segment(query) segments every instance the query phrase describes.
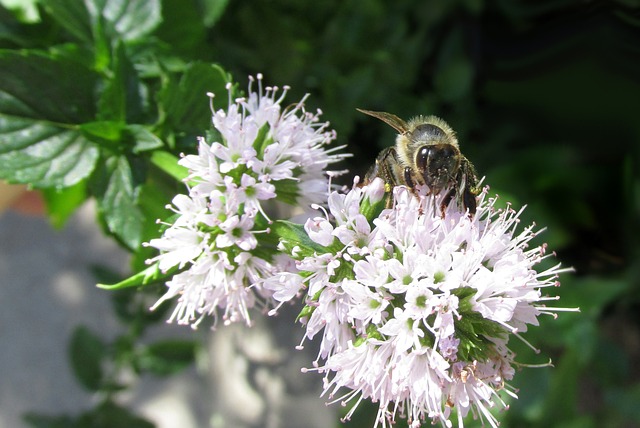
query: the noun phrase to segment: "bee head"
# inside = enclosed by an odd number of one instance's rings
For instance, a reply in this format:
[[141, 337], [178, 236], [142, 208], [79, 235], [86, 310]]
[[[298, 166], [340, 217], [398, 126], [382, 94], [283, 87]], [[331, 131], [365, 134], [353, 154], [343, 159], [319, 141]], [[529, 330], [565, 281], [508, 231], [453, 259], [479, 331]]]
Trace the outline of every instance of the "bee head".
[[415, 155], [415, 165], [418, 172], [433, 193], [438, 193], [454, 181], [460, 165], [460, 150], [455, 146], [448, 143], [432, 144], [424, 145], [418, 149]]
[[460, 153], [456, 136], [453, 130], [442, 120], [434, 116], [424, 117], [420, 116], [409, 121], [406, 136], [409, 148], [409, 152], [413, 154], [413, 164], [416, 172], [434, 193], [438, 193], [454, 181], [460, 165]]
[[434, 116], [418, 116], [406, 122], [395, 115], [384, 112], [379, 112], [357, 109], [363, 113], [378, 118], [392, 127], [398, 132], [396, 143], [396, 150], [401, 164], [412, 171], [411, 176], [421, 184], [427, 184], [432, 192], [437, 193], [454, 183], [461, 163], [461, 155], [455, 133], [444, 120]]

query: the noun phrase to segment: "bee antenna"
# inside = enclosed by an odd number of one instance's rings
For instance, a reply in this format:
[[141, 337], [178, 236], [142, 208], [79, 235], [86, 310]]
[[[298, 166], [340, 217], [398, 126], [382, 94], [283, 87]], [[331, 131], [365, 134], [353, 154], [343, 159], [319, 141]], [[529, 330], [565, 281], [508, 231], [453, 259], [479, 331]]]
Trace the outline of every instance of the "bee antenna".
[[409, 131], [408, 124], [403, 120], [397, 116], [393, 114], [384, 112], [373, 111], [356, 108], [356, 110], [367, 115], [374, 117], [384, 122], [395, 129], [401, 134], [403, 134]]

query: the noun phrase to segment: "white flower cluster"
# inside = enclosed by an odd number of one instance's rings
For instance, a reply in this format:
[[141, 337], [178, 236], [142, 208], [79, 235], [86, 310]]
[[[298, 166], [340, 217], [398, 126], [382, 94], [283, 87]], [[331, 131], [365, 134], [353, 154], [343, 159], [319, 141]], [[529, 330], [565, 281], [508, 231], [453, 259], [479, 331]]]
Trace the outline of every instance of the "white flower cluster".
[[268, 236], [270, 220], [263, 205], [269, 199], [302, 206], [325, 202], [329, 191], [326, 167], [344, 157], [325, 147], [335, 138], [335, 133], [327, 129], [328, 123], [319, 123], [320, 112], [313, 114], [306, 112], [302, 101], [283, 111], [281, 104], [287, 92], [286, 86], [276, 99], [278, 88], [263, 88], [258, 74], [258, 91], [254, 93], [250, 82], [247, 97], [231, 101], [231, 85], [226, 86], [230, 97], [228, 109], [215, 111], [212, 122], [222, 139], [210, 144], [200, 137], [197, 155], [186, 155], [178, 162], [188, 170], [189, 195], [177, 195], [169, 208], [177, 213], [160, 238], [151, 240], [148, 244], [162, 252], [147, 262], [159, 264], [160, 271], [166, 272], [177, 268], [178, 272], [167, 282], [168, 290], [154, 307], [166, 300], [177, 298], [177, 305], [169, 321], [197, 326], [205, 315], [213, 315], [216, 320], [220, 309], [225, 324], [242, 320], [250, 324], [249, 307], [270, 302], [271, 292], [262, 288], [260, 280], [276, 271], [276, 238]]
[[[442, 217], [437, 196], [416, 195], [405, 187], [395, 187], [393, 208], [383, 210], [384, 184], [378, 178], [368, 186], [355, 187], [347, 194], [332, 193], [329, 198], [329, 215], [308, 220], [305, 227], [308, 236], [316, 245], [311, 253], [297, 245], [289, 248], [302, 274], [282, 273], [269, 281], [268, 287], [281, 290], [274, 297], [285, 301], [306, 288], [307, 304], [300, 317], [306, 325], [306, 338], [322, 333], [322, 342], [314, 370], [325, 374], [325, 391], [334, 401], [355, 402], [347, 416], [347, 420], [363, 398], [380, 404], [376, 425], [392, 424], [398, 414], [409, 419], [414, 427], [427, 420], [451, 427], [452, 409], [457, 409], [458, 426], [463, 427], [463, 418], [470, 412], [496, 428], [498, 422], [488, 409], [497, 404], [505, 405], [497, 392], [502, 390], [515, 397], [506, 383], [513, 377], [513, 354], [507, 346], [510, 335], [526, 331], [529, 324], [537, 326], [537, 315], [562, 310], [546, 308], [543, 301], [556, 298], [542, 296], [541, 288], [558, 285], [557, 275], [565, 270], [558, 265], [538, 274], [533, 267], [546, 257], [544, 246], [528, 249], [528, 243], [536, 234], [530, 227], [519, 233], [515, 232], [520, 213], [510, 209], [498, 210], [484, 192], [480, 195], [476, 214], [472, 217], [451, 203]], [[347, 388], [350, 392], [334, 398], [339, 388]]]

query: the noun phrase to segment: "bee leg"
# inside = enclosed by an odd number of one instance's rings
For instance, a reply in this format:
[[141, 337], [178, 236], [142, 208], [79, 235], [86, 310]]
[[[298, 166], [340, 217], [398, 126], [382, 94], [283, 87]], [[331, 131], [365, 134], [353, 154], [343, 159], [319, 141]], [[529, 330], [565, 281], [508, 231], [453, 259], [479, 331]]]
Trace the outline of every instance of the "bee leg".
[[396, 186], [401, 173], [399, 170], [397, 153], [395, 148], [391, 147], [381, 151], [376, 159], [375, 163], [366, 174], [362, 185], [368, 185], [376, 178], [381, 178], [384, 182], [386, 197], [386, 208], [391, 208], [393, 204], [392, 192], [394, 187]]
[[455, 187], [451, 189], [450, 189], [443, 198], [440, 205], [441, 215], [442, 218], [446, 217], [445, 216], [445, 211], [447, 207], [455, 195], [456, 191]]
[[468, 209], [469, 213], [469, 216], [472, 218], [476, 212], [476, 196], [474, 192], [468, 189], [464, 189], [466, 190], [463, 193], [463, 202], [464, 206]]
[[[416, 198], [420, 197], [416, 188], [415, 181], [413, 177], [413, 173], [411, 168], [409, 167], [405, 167], [403, 174], [404, 181], [407, 187], [409, 187]], [[419, 209], [419, 214], [422, 215], [423, 211], [422, 204]]]
[[405, 167], [404, 172], [404, 179], [407, 186], [413, 190], [415, 188], [415, 184], [412, 177], [412, 171], [410, 167]]
[[471, 219], [476, 212], [475, 188], [472, 188], [468, 185], [467, 180], [468, 176], [462, 173], [460, 177], [461, 179], [460, 184], [456, 193], [456, 200], [460, 203], [461, 201], [463, 207], [468, 210], [468, 214]]
[[463, 158], [460, 170], [458, 176], [458, 183], [461, 183], [459, 187], [460, 192], [457, 197], [457, 200], [462, 202], [463, 206], [468, 210], [470, 218], [473, 218], [477, 208], [476, 197], [480, 192], [480, 190], [477, 186], [478, 181], [475, 169], [471, 163], [465, 158]]

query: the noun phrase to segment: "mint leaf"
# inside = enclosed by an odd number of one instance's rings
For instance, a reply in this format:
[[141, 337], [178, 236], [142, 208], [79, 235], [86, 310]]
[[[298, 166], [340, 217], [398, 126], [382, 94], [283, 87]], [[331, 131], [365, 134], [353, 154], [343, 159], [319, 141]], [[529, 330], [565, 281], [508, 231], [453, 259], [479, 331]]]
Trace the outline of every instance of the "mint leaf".
[[95, 103], [94, 94], [97, 78], [95, 73], [79, 64], [66, 59], [49, 57], [38, 53], [24, 52], [0, 51], [0, 165], [0, 177], [11, 182], [27, 183], [39, 188], [72, 186], [85, 178], [93, 171], [98, 157], [98, 150], [94, 143], [88, 140], [78, 128], [78, 124], [92, 120], [95, 115]]
[[141, 152], [155, 150], [160, 148], [164, 145], [163, 141], [143, 125], [136, 125], [132, 124], [127, 126], [127, 130], [132, 136], [135, 142], [132, 148], [133, 153], [137, 154]]
[[101, 34], [106, 29], [109, 34], [118, 35], [120, 39], [127, 41], [140, 39], [152, 32], [161, 22], [161, 7], [160, 0], [87, 0], [83, 1], [73, 0], [47, 0], [44, 5], [53, 18], [62, 26], [81, 41], [89, 43], [95, 39], [97, 34]]
[[70, 33], [81, 41], [89, 43], [93, 40], [91, 28], [89, 14], [84, 1], [70, 0], [48, 0], [42, 3], [53, 19]]
[[192, 63], [182, 76], [178, 84], [171, 84], [166, 87], [161, 96], [161, 102], [164, 106], [167, 123], [171, 129], [201, 135], [211, 126], [211, 113], [207, 92], [212, 92], [216, 95], [214, 102], [216, 109], [225, 108], [227, 104], [227, 94], [226, 85], [231, 79], [220, 66], [201, 63]]
[[300, 190], [299, 181], [292, 179], [281, 179], [283, 180], [274, 181], [273, 183], [276, 189], [277, 199], [290, 205], [296, 206], [298, 198], [300, 195]]
[[145, 108], [148, 94], [147, 90], [140, 81], [138, 73], [133, 64], [123, 43], [118, 41], [109, 53], [109, 78], [105, 80], [104, 86], [99, 103], [98, 117], [105, 120], [133, 123], [145, 121]]
[[208, 0], [203, 2], [204, 12], [204, 22], [207, 27], [211, 27], [215, 25], [222, 16], [227, 7], [229, 0]]
[[76, 62], [63, 58], [57, 58], [33, 51], [14, 51], [2, 50], [0, 54], [0, 113], [14, 117], [37, 119], [63, 124], [81, 123], [93, 119], [95, 115], [95, 91], [98, 75], [93, 71]]
[[86, 388], [91, 391], [95, 391], [99, 389], [103, 380], [102, 359], [105, 358], [106, 346], [101, 339], [84, 326], [78, 326], [73, 333], [69, 347], [71, 366], [79, 382]]
[[145, 370], [160, 376], [174, 374], [184, 369], [194, 363], [198, 345], [195, 341], [172, 339], [164, 339], [141, 348], [136, 363], [141, 370]]
[[86, 200], [87, 194], [85, 181], [81, 181], [74, 186], [63, 188], [50, 188], [42, 190], [42, 194], [46, 204], [48, 217], [52, 225], [56, 228], [60, 229], [65, 225], [67, 221], [79, 206]]
[[115, 427], [138, 428], [155, 428], [155, 424], [141, 417], [136, 415], [130, 410], [121, 406], [113, 401], [108, 400], [101, 403], [96, 407], [86, 412], [82, 413], [77, 420], [78, 428], [108, 428]]
[[277, 220], [270, 225], [271, 233], [278, 237], [280, 242], [285, 248], [287, 252], [291, 254], [294, 259], [299, 259], [316, 254], [322, 254], [332, 251], [334, 247], [325, 247], [310, 239], [303, 226], [289, 221]]
[[108, 231], [117, 237], [120, 241], [133, 250], [137, 249], [141, 242], [144, 221], [144, 217], [137, 203], [139, 187], [143, 179], [137, 174], [141, 173], [142, 165], [136, 165], [135, 169], [130, 162], [134, 160], [122, 155], [114, 155], [101, 162], [97, 173], [92, 176], [93, 193], [98, 201], [99, 214], [104, 221]]
[[141, 39], [153, 31], [162, 21], [160, 0], [95, 0], [91, 1], [87, 1], [90, 13], [95, 20], [99, 15], [108, 21], [123, 40], [128, 41]]
[[178, 181], [183, 181], [187, 177], [189, 172], [187, 168], [178, 164], [179, 159], [174, 155], [168, 152], [156, 150], [151, 153], [151, 162], [160, 169], [174, 178]]
[[89, 175], [94, 168], [98, 157], [98, 151], [94, 144], [84, 138], [80, 132], [71, 130], [66, 131], [58, 127], [42, 124], [32, 120], [8, 119], [0, 114], [0, 165], [0, 177], [10, 182], [29, 184], [37, 188], [68, 187], [78, 183]]
[[147, 285], [159, 282], [172, 276], [179, 269], [176, 267], [170, 269], [166, 272], [162, 272], [159, 268], [159, 264], [155, 263], [144, 270], [133, 275], [115, 284], [107, 285], [109, 284], [97, 284], [98, 288], [109, 290], [116, 290]]
[[207, 6], [199, 0], [162, 0], [163, 23], [155, 30], [154, 36], [158, 37], [163, 43], [171, 47], [173, 54], [183, 58], [196, 58], [201, 57], [202, 53], [210, 49], [210, 45], [207, 41], [206, 29], [203, 22], [205, 12], [202, 10]]

